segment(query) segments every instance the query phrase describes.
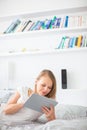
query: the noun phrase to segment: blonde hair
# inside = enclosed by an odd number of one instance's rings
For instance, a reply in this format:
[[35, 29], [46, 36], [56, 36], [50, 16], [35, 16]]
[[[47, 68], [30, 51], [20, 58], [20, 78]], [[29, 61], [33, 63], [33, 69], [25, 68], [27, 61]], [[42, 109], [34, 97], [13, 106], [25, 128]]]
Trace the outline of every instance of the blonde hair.
[[52, 88], [50, 92], [46, 95], [46, 97], [51, 98], [55, 98], [56, 96], [56, 79], [52, 71], [45, 69], [46, 70], [42, 70], [36, 79], [37, 80], [39, 80], [41, 77], [46, 75], [49, 76], [50, 80], [51, 78], [52, 84]]

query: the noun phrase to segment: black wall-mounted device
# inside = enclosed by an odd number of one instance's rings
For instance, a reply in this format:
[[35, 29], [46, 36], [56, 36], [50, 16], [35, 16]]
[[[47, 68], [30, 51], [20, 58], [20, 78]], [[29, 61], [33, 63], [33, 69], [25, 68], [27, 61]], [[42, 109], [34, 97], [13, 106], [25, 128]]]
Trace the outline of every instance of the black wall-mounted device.
[[62, 89], [67, 89], [67, 70], [66, 69], [62, 69], [61, 72], [61, 77]]

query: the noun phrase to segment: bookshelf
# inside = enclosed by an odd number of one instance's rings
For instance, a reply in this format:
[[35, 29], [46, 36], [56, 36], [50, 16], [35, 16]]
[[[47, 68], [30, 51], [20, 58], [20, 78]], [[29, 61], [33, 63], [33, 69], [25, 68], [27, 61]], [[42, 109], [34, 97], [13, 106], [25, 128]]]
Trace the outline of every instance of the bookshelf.
[[[76, 36], [78, 37], [79, 35], [86, 36], [86, 42], [87, 40], [87, 7], [79, 7], [75, 8], [66, 9], [54, 10], [50, 10], [42, 12], [29, 13], [23, 14], [17, 14], [13, 16], [8, 16], [0, 17], [0, 61], [4, 63], [6, 59], [6, 63], [12, 61], [17, 67], [19, 63], [20, 62], [16, 60], [24, 60], [26, 63], [30, 61], [25, 61], [24, 58], [27, 60], [29, 57], [31, 62], [31, 56], [34, 63], [35, 58], [36, 59], [40, 62], [45, 62], [45, 58], [49, 58], [49, 64], [47, 60], [47, 65], [42, 65], [41, 63], [40, 69], [45, 67], [50, 68], [52, 67], [56, 74], [56, 76], [59, 72], [56, 73], [57, 66], [60, 68], [58, 69], [65, 68], [66, 68], [70, 70], [68, 63], [66, 63], [69, 59], [68, 55], [70, 54], [70, 55], [73, 59], [74, 57], [74, 62], [76, 62], [78, 57], [79, 59], [81, 54], [82, 61], [85, 62], [85, 58], [87, 55], [87, 47], [76, 47], [70, 48], [58, 49], [58, 45], [59, 45], [63, 36], [69, 36], [71, 37]], [[53, 19], [55, 17], [53, 16], [60, 17], [70, 16], [75, 17], [82, 16], [84, 15], [86, 16], [86, 20], [84, 24], [81, 25], [83, 26], [79, 26], [59, 27], [46, 29], [34, 30], [25, 31], [21, 32], [22, 31], [18, 32], [14, 31], [13, 33], [3, 33], [12, 22], [16, 19], [23, 20], [23, 21], [28, 19], [31, 20], [35, 22], [39, 20]], [[53, 59], [55, 58], [57, 58], [62, 63], [60, 65], [55, 66], [56, 64], [53, 65], [51, 59], [52, 61], [52, 58], [55, 63], [57, 61]], [[70, 87], [71, 89], [74, 84], [70, 84], [71, 80], [71, 78], [68, 84], [72, 86]], [[61, 86], [60, 80], [62, 80], [59, 77], [59, 85]], [[87, 85], [87, 80], [86, 82], [84, 78], [81, 83], [82, 83], [84, 80]], [[62, 60], [64, 60], [63, 62], [62, 62], [60, 57], [61, 57], [63, 56]], [[77, 67], [79, 63], [76, 63], [76, 65]], [[78, 85], [76, 82], [76, 89]], [[17, 78], [18, 77], [17, 74], [15, 77]], [[81, 67], [83, 68], [83, 63]], [[31, 66], [33, 65], [30, 62]], [[16, 78], [16, 83], [17, 81], [17, 79]], [[80, 70], [83, 71], [83, 70], [84, 69]], [[40, 61], [39, 60], [40, 57]], [[43, 57], [43, 61], [42, 59]], [[75, 67], [75, 63], [74, 66]], [[75, 72], [75, 68], [74, 69]]]
[[[41, 37], [45, 36], [49, 35], [47, 36], [51, 35], [49, 36], [54, 35], [58, 35], [58, 34], [62, 36], [63, 33], [68, 35], [69, 37], [69, 33], [77, 33], [81, 32], [82, 33], [87, 32], [87, 27], [82, 27], [78, 28], [71, 28], [67, 29], [69, 28], [56, 29], [42, 30], [35, 31], [23, 32], [16, 33], [6, 34], [3, 35], [3, 34], [0, 35], [0, 39], [3, 41], [6, 41], [6, 38], [8, 42], [8, 39], [12, 40], [17, 39], [21, 39], [21, 37], [25, 37], [27, 39], [29, 37], [33, 38], [31, 37], [36, 37], [41, 36]], [[33, 54], [40, 53], [46, 53], [47, 51], [47, 47], [46, 49], [42, 49], [42, 52], [41, 52], [40, 48], [33, 48], [29, 50], [25, 53], [23, 51], [23, 55], [26, 54]], [[12, 55], [16, 55], [20, 54], [18, 55], [22, 54], [22, 50], [21, 52], [15, 51], [9, 50], [11, 51], [6, 52], [8, 53], [4, 52], [6, 54], [1, 53], [3, 54], [0, 54], [0, 56], [6, 56], [7, 53], [8, 56]], [[48, 52], [50, 52], [52, 49], [52, 53], [58, 52], [59, 51], [60, 53], [60, 50], [55, 49], [58, 47], [56, 45], [55, 47], [51, 49], [52, 48], [48, 48]], [[83, 49], [84, 51], [84, 48], [78, 48], [77, 49], [73, 48], [73, 49], [74, 52], [74, 49], [78, 51], [78, 49], [80, 50]], [[68, 49], [72, 50], [72, 49], [68, 48], [67, 47], [67, 51]], [[10, 53], [12, 52], [13, 54]], [[64, 51], [63, 49], [62, 51]]]

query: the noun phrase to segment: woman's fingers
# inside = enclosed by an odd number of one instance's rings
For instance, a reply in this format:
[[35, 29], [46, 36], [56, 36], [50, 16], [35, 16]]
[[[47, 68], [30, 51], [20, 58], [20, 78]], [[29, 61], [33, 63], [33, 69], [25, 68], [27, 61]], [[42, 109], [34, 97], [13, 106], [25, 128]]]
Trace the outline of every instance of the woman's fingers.
[[54, 109], [54, 108], [51, 104], [50, 108], [49, 108], [45, 106], [42, 107], [42, 111], [46, 114], [50, 114], [53, 113]]

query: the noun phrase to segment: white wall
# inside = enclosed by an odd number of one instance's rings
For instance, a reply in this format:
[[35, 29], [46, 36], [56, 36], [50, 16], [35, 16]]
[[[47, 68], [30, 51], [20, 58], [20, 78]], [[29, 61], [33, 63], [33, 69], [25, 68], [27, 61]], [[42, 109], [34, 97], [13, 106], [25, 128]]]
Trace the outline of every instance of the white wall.
[[18, 14], [23, 13], [36, 12], [45, 10], [49, 10], [53, 9], [52, 10], [64, 8], [69, 8], [81, 6], [87, 6], [87, 0], [42, 0], [44, 1], [40, 0], [0, 0], [0, 16], [6, 15], [10, 15], [20, 13]]

